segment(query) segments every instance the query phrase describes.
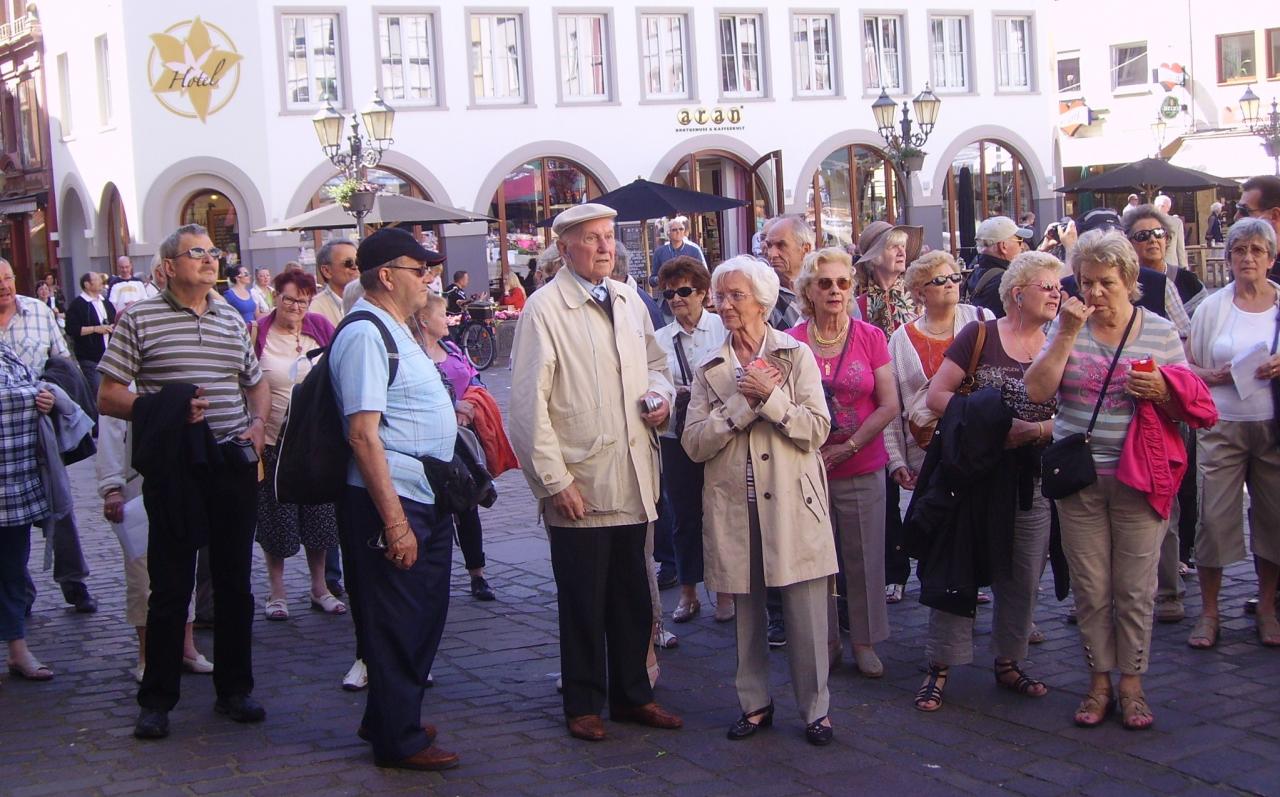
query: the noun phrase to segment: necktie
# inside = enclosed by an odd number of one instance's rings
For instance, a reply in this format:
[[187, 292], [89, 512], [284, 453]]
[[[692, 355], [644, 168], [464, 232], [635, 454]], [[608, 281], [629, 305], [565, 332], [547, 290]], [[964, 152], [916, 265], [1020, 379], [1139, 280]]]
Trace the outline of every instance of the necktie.
[[602, 304], [608, 304], [608, 292], [606, 287], [603, 284], [592, 287], [591, 292], [596, 300], [596, 301]]

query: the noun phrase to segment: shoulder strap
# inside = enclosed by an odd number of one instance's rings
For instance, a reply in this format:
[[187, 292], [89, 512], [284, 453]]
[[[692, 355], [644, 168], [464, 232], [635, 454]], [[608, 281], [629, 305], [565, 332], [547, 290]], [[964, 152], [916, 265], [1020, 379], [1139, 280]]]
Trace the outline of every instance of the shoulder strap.
[[677, 362], [681, 371], [681, 377], [686, 387], [692, 384], [692, 371], [682, 344], [679, 329], [673, 335], [673, 341], [677, 358]]
[[974, 378], [982, 353], [984, 347], [987, 334], [987, 323], [983, 320], [978, 320], [977, 337], [966, 370], [964, 379], [970, 381]]
[[983, 275], [979, 279], [974, 288], [973, 293], [974, 297], [978, 294], [998, 275], [1002, 275], [1003, 269], [988, 267]]
[[1142, 308], [1133, 304], [1131, 317], [1125, 329], [1121, 340], [1116, 350], [1101, 388], [1086, 433], [1086, 440], [1090, 437], [1098, 416], [1110, 382], [1137, 316], [1142, 312]]
[[366, 310], [357, 310], [344, 317], [335, 331], [334, 338], [335, 341], [339, 332], [350, 324], [356, 321], [365, 320], [372, 322], [381, 335], [388, 356], [389, 374], [387, 383], [388, 387], [393, 383], [398, 373], [399, 361], [399, 355], [398, 348], [389, 330], [376, 315]]
[[[846, 339], [831, 378], [832, 382], [839, 378], [845, 357], [849, 349], [850, 343], [855, 330], [853, 318], [849, 317], [849, 326], [846, 335]], [[814, 322], [811, 319], [809, 328], [807, 330], [807, 334], [812, 334], [813, 326]], [[823, 384], [827, 384], [824, 380]]]
[[1278, 306], [1277, 311], [1274, 334], [1270, 352], [1273, 356], [1277, 351], [1277, 344], [1280, 343], [1280, 306]]

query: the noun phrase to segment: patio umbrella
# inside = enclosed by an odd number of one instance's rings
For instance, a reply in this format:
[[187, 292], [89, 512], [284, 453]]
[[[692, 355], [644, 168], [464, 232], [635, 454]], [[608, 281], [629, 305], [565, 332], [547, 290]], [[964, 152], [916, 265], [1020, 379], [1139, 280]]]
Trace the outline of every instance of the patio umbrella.
[[957, 192], [958, 198], [957, 223], [959, 238], [958, 254], [967, 264], [971, 264], [976, 254], [976, 212], [971, 169], [967, 166], [960, 168], [957, 180]]
[[[373, 206], [363, 220], [366, 225], [457, 223], [473, 221], [492, 221], [491, 216], [446, 206], [424, 200], [402, 195], [380, 193], [375, 196]], [[335, 202], [257, 230], [255, 232], [342, 229], [355, 228], [355, 218]]]
[[1062, 193], [1101, 192], [1129, 192], [1145, 194], [1150, 201], [1158, 191], [1192, 191], [1214, 188], [1240, 188], [1237, 182], [1195, 170], [1177, 166], [1161, 158], [1146, 158], [1084, 179], [1072, 185], [1055, 189]]
[[[615, 209], [618, 213], [616, 222], [641, 221], [674, 215], [681, 212], [697, 213], [722, 211], [749, 205], [748, 200], [723, 197], [717, 195], [670, 186], [638, 178], [629, 184], [590, 200]], [[542, 221], [539, 226], [550, 226], [553, 218]]]

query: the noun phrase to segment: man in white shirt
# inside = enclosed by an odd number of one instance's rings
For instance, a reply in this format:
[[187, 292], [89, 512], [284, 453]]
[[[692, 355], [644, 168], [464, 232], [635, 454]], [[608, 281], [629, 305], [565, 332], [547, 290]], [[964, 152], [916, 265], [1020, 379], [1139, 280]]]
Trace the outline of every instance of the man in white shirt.
[[108, 282], [107, 298], [118, 312], [124, 312], [129, 306], [138, 301], [156, 295], [160, 292], [153, 286], [147, 284], [140, 277], [135, 276], [131, 259], [126, 255], [122, 255], [116, 259], [115, 274]]
[[343, 315], [343, 296], [346, 286], [357, 278], [359, 273], [356, 264], [356, 245], [345, 239], [334, 239], [322, 246], [316, 257], [317, 274], [326, 282], [326, 287], [314, 297], [310, 310], [327, 318], [335, 327], [341, 322]]

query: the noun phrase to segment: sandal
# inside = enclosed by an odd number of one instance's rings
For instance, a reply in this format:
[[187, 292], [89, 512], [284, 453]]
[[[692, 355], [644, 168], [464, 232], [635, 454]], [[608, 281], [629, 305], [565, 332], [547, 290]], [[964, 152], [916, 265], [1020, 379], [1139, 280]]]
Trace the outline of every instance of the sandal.
[[948, 676], [949, 667], [930, 663], [926, 679], [915, 695], [914, 704], [916, 709], [925, 712], [933, 712], [939, 710], [943, 704], [943, 686]]
[[[1102, 724], [1105, 720], [1115, 709], [1115, 701], [1109, 692], [1089, 692], [1077, 708], [1073, 718], [1074, 722], [1078, 727], [1087, 728], [1095, 727]], [[1087, 719], [1091, 714], [1095, 719]]]
[[1219, 638], [1219, 618], [1215, 616], [1202, 614], [1197, 620], [1187, 640], [1188, 646], [1194, 649], [1205, 650], [1215, 647]]
[[701, 605], [697, 598], [688, 603], [682, 603], [677, 606], [673, 612], [672, 617], [673, 622], [678, 623], [684, 623], [688, 622], [696, 617], [700, 614]]
[[264, 605], [264, 615], [267, 620], [278, 621], [283, 621], [289, 619], [289, 613], [286, 599], [279, 598], [267, 600]]
[[[1041, 681], [1029, 677], [1020, 669], [1016, 661], [995, 659], [994, 674], [998, 686], [1022, 695], [1032, 697], [1042, 697], [1048, 693], [1047, 686]], [[1010, 681], [1006, 676], [1014, 673], [1016, 677]]]
[[1280, 647], [1280, 622], [1275, 614], [1265, 615], [1258, 613], [1255, 618], [1257, 635], [1261, 644], [1266, 647]]
[[1152, 727], [1154, 723], [1154, 717], [1148, 705], [1144, 694], [1140, 693], [1135, 695], [1120, 695], [1119, 703], [1122, 714], [1122, 725], [1127, 730], [1146, 730]]
[[49, 668], [33, 658], [24, 664], [12, 662], [8, 665], [8, 671], [10, 675], [24, 680], [41, 682], [52, 680], [55, 674]]
[[904, 596], [905, 585], [901, 584], [890, 584], [885, 586], [885, 600], [887, 604], [895, 604], [901, 602]]
[[333, 595], [327, 592], [326, 594], [318, 598], [313, 595], [311, 597], [310, 604], [312, 609], [331, 615], [343, 615], [347, 613], [347, 607]]

